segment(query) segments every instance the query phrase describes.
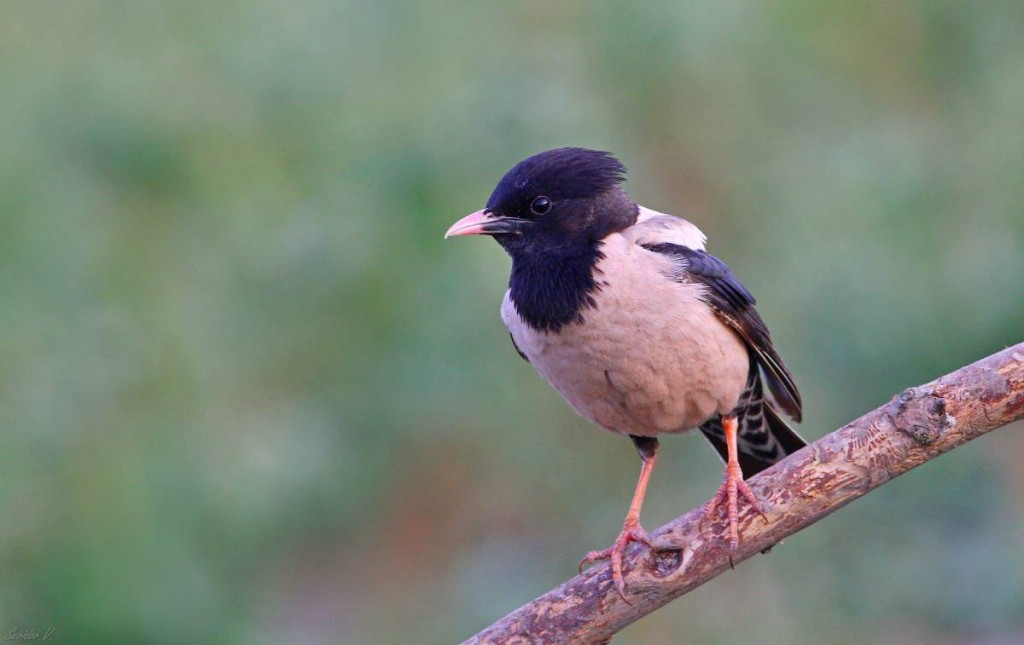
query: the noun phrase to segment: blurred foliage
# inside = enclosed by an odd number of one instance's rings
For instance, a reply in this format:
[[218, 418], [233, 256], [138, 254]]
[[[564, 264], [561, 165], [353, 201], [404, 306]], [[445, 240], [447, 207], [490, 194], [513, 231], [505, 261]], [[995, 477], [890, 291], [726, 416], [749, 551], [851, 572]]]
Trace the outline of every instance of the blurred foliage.
[[[1024, 5], [1018, 2], [582, 2], [545, 3], [285, 2], [139, 2], [9, 2], [0, 21], [0, 402], [4, 444], [0, 482], [0, 626], [46, 631], [70, 642], [447, 642], [465, 637], [570, 575], [582, 553], [612, 541], [626, 507], [639, 463], [630, 445], [579, 420], [514, 353], [496, 313], [509, 263], [493, 242], [441, 240], [448, 223], [483, 204], [499, 176], [522, 156], [569, 143], [613, 150], [631, 167], [630, 193], [645, 205], [694, 219], [755, 294], [807, 401], [803, 434], [814, 439], [893, 395], [1024, 338]], [[1013, 642], [1024, 639], [1024, 442], [1019, 431], [997, 434], [918, 470], [623, 632], [621, 643]], [[705, 500], [718, 484], [721, 466], [700, 437], [668, 439], [644, 517], [650, 529]]]

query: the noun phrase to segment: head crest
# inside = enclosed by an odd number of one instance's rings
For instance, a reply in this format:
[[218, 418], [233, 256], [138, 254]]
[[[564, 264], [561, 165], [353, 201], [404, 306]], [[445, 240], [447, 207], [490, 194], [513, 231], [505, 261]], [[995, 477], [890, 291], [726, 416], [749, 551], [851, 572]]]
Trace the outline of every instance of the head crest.
[[499, 183], [488, 202], [488, 208], [500, 208], [505, 202], [526, 200], [533, 196], [543, 195], [553, 199], [568, 199], [592, 197], [615, 187], [625, 179], [626, 168], [611, 153], [581, 148], [568, 147], [545, 151], [525, 159], [509, 170]]

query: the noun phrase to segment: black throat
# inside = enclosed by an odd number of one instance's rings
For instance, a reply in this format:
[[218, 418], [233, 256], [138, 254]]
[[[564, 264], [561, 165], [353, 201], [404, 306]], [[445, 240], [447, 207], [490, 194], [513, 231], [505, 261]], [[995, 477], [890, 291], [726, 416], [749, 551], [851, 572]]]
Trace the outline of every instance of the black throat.
[[519, 255], [514, 255], [509, 285], [511, 300], [519, 314], [530, 327], [538, 331], [558, 332], [566, 324], [583, 322], [583, 310], [597, 306], [592, 294], [601, 289], [601, 285], [595, 277], [597, 262], [604, 257], [600, 249], [602, 242], [586, 240], [571, 246]]

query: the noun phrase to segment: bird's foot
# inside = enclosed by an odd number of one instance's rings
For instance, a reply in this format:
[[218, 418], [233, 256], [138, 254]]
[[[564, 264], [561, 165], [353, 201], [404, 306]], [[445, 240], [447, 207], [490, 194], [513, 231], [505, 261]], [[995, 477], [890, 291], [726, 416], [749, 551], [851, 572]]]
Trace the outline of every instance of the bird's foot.
[[630, 542], [638, 542], [653, 548], [653, 544], [649, 536], [638, 521], [626, 521], [620, 533], [611, 547], [601, 550], [591, 551], [584, 556], [579, 565], [579, 569], [581, 573], [586, 565], [601, 561], [610, 559], [612, 564], [612, 575], [613, 581], [621, 597], [628, 603], [625, 592], [625, 585], [622, 571], [624, 554]]
[[741, 469], [736, 462], [727, 464], [723, 483], [709, 503], [701, 519], [701, 531], [704, 522], [716, 512], [720, 506], [725, 505], [728, 524], [727, 549], [730, 566], [734, 566], [732, 558], [739, 544], [738, 509], [738, 500], [740, 495], [747, 500], [751, 506], [763, 519], [767, 520], [761, 504], [755, 495], [743, 479]]

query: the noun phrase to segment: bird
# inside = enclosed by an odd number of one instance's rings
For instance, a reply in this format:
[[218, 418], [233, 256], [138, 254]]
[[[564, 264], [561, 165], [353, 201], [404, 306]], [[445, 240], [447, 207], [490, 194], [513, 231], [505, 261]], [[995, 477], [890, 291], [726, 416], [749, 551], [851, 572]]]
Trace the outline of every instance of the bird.
[[755, 299], [724, 262], [706, 251], [706, 235], [690, 221], [638, 205], [625, 191], [626, 167], [610, 152], [568, 146], [540, 152], [516, 164], [499, 181], [483, 208], [456, 221], [444, 237], [491, 235], [512, 259], [509, 282], [499, 310], [516, 351], [582, 416], [605, 430], [628, 437], [641, 458], [641, 472], [621, 531], [610, 547], [586, 553], [579, 567], [610, 559], [614, 586], [627, 602], [622, 560], [631, 542], [655, 547], [640, 521], [641, 508], [659, 453], [659, 436], [699, 429], [726, 463], [722, 484], [705, 507], [704, 520], [723, 508], [728, 525], [725, 545], [730, 561], [740, 542], [738, 523], [740, 497], [764, 517], [761, 503], [744, 480], [802, 448], [807, 443], [782, 419], [781, 412], [800, 422], [803, 402], [792, 375], [773, 346], [768, 328], [756, 310]]

